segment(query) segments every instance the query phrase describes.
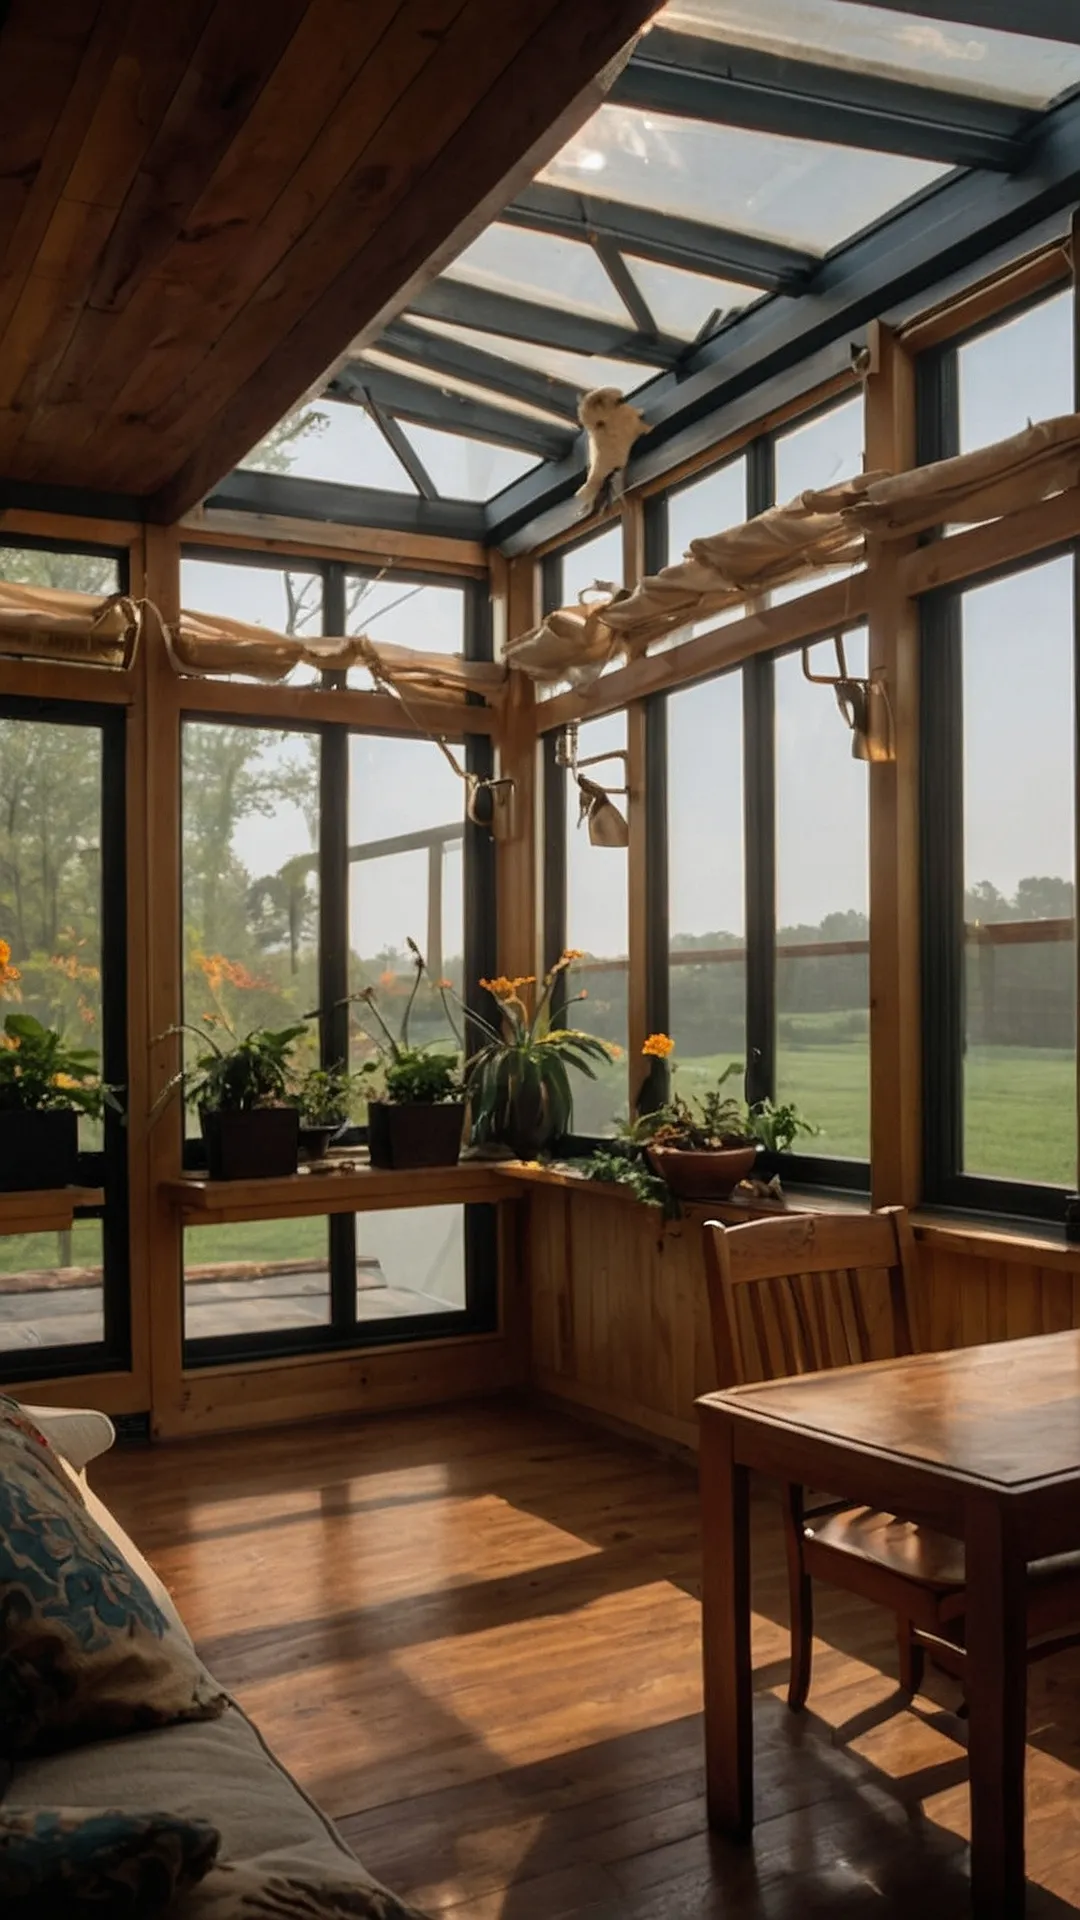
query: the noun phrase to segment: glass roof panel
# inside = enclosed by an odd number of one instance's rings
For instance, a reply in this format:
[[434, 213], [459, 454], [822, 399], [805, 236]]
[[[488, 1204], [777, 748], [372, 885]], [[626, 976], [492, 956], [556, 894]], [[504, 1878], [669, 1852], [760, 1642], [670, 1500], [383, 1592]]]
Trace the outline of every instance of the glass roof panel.
[[627, 255], [626, 264], [640, 288], [661, 331], [677, 338], [694, 340], [714, 313], [724, 315], [743, 308], [762, 297], [760, 289], [727, 282]]
[[940, 165], [890, 154], [805, 141], [604, 104], [538, 177], [553, 185], [643, 206], [661, 213], [691, 217], [815, 251], [827, 252], [950, 171]]
[[415, 448], [438, 493], [447, 498], [484, 501], [528, 472], [538, 464], [537, 457], [531, 454], [402, 421], [402, 428]]
[[580, 314], [631, 326], [631, 319], [594, 250], [587, 244], [494, 222], [460, 255], [441, 279], [458, 280], [504, 294], [567, 307]]
[[884, 75], [946, 90], [1039, 107], [1080, 81], [1080, 47], [970, 24], [940, 21], [847, 0], [770, 0], [767, 8], [758, 0], [670, 0], [652, 23], [675, 31], [725, 41], [842, 68]]
[[401, 492], [415, 496], [417, 489], [362, 406], [320, 398], [317, 404], [298, 409], [279, 424], [240, 464], [244, 468], [291, 474], [300, 478], [332, 481], [354, 486]]
[[481, 331], [409, 314], [411, 324], [520, 365], [536, 369], [576, 385], [585, 391], [598, 386], [615, 385], [628, 393], [656, 376], [657, 368], [643, 364], [578, 354], [525, 341], [487, 334]]

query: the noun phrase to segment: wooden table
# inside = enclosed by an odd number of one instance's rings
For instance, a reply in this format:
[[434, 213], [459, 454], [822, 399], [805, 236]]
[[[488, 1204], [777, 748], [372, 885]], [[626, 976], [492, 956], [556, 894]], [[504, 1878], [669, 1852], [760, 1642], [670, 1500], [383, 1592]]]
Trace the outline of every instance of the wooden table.
[[1080, 1330], [917, 1357], [717, 1392], [700, 1399], [703, 1524], [703, 1619], [707, 1792], [710, 1824], [733, 1837], [746, 1837], [754, 1821], [748, 1483], [751, 1468], [784, 1482], [803, 1483], [932, 1524], [966, 1543], [972, 1898], [977, 1920], [1019, 1920], [1024, 1910], [1024, 1780], [1026, 1693], [1026, 1562], [1043, 1555], [1080, 1548]]

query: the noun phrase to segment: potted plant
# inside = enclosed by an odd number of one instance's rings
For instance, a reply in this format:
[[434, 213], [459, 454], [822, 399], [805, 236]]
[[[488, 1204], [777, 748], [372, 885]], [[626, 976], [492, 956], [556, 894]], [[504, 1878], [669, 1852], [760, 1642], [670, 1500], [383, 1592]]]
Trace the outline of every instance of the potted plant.
[[[479, 983], [497, 1003], [498, 1026], [467, 1010], [485, 1037], [483, 1045], [466, 1064], [466, 1095], [469, 1109], [471, 1145], [507, 1145], [518, 1158], [529, 1159], [572, 1129], [573, 1097], [569, 1068], [596, 1079], [595, 1067], [618, 1057], [619, 1047], [553, 1020], [552, 1001], [556, 986], [579, 953], [568, 949], [545, 977], [531, 1012], [526, 995], [536, 983], [533, 977], [483, 979]], [[587, 997], [582, 993], [571, 998], [570, 1005]]]
[[[199, 1114], [210, 1178], [228, 1180], [281, 1177], [298, 1171], [299, 1113], [289, 1098], [293, 1048], [306, 1029], [303, 1023], [276, 1030], [256, 1029], [237, 1037], [222, 1014], [207, 1016], [204, 1027], [182, 1025], [167, 1031], [193, 1033], [202, 1046], [191, 1067], [181, 1069], [162, 1091], [151, 1113], [153, 1119], [179, 1087], [184, 1087], [186, 1100]], [[224, 1036], [219, 1042], [215, 1028]]]
[[25, 1013], [7, 1014], [0, 1040], [0, 1191], [42, 1190], [75, 1184], [78, 1172], [78, 1123], [80, 1114], [99, 1119], [107, 1106], [120, 1110], [113, 1094], [100, 1078], [98, 1055], [93, 1050], [69, 1046], [59, 1032]]
[[[678, 1198], [689, 1200], [724, 1200], [752, 1171], [760, 1148], [766, 1147], [772, 1154], [789, 1151], [797, 1136], [818, 1131], [790, 1103], [777, 1107], [770, 1099], [750, 1105], [725, 1089], [734, 1076], [743, 1074], [742, 1063], [731, 1062], [707, 1092], [689, 1101], [676, 1094], [632, 1123], [628, 1137], [643, 1149], [649, 1164]], [[646, 1042], [642, 1053], [654, 1059], [667, 1059], [674, 1047], [667, 1035], [652, 1035]]]
[[318, 1160], [325, 1157], [334, 1138], [351, 1118], [358, 1078], [340, 1064], [328, 1068], [312, 1067], [296, 1081], [292, 1095], [299, 1115], [299, 1153], [304, 1160]]
[[[361, 1075], [381, 1077], [381, 1096], [368, 1100], [368, 1146], [371, 1165], [385, 1170], [455, 1165], [460, 1155], [464, 1120], [464, 1100], [458, 1056], [435, 1044], [413, 1045], [410, 1041], [410, 1021], [427, 967], [414, 940], [408, 939], [415, 973], [403, 1012], [399, 1035], [394, 1034], [379, 1008], [376, 989], [369, 986], [350, 996], [350, 1002], [365, 1008], [368, 1020], [363, 1029], [378, 1049], [378, 1057], [361, 1066]], [[450, 983], [439, 983], [444, 992]]]

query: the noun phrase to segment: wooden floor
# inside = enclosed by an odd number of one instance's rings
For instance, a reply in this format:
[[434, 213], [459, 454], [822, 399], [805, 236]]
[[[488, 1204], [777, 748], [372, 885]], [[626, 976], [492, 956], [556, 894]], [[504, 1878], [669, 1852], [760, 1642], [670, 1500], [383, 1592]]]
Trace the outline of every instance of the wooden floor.
[[[755, 1511], [755, 1655], [760, 1821], [748, 1848], [711, 1839], [703, 1821], [695, 1486], [692, 1470], [540, 1409], [490, 1404], [111, 1455], [94, 1469], [95, 1482], [168, 1580], [213, 1671], [235, 1691], [298, 1778], [336, 1819], [369, 1868], [426, 1908], [476, 1920], [812, 1920], [963, 1919], [967, 1911], [965, 1754], [953, 1683], [938, 1680], [912, 1710], [899, 1704], [889, 1622], [857, 1601], [821, 1594], [815, 1676], [808, 1713], [796, 1719], [781, 1704], [787, 1656], [780, 1544], [770, 1501]], [[1080, 1657], [1070, 1653], [1033, 1671], [1030, 1720], [1028, 1841], [1032, 1920], [1080, 1913]]]

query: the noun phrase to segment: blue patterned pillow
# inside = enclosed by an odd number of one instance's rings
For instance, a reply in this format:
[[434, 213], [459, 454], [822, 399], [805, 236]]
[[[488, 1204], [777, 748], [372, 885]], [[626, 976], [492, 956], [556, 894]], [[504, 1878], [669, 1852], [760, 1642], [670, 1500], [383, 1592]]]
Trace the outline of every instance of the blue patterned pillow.
[[0, 1401], [0, 1753], [22, 1756], [187, 1719], [213, 1718], [223, 1710], [226, 1699], [202, 1666], [188, 1640], [173, 1628], [144, 1584], [88, 1512], [77, 1480], [15, 1403]]
[[153, 1920], [179, 1893], [199, 1881], [214, 1863], [221, 1837], [209, 1823], [162, 1814], [79, 1809], [0, 1811], [0, 1911], [6, 1920]]

